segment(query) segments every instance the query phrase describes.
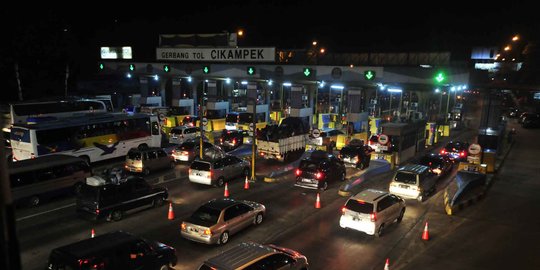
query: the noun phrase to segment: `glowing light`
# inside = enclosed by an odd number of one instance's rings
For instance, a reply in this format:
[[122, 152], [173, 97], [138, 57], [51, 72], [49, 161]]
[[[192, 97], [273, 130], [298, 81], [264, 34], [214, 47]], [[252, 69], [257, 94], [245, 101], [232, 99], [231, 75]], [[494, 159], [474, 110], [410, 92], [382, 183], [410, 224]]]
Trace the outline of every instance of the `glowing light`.
[[231, 80], [230, 78], [226, 78], [225, 81], [227, 84], [230, 84]]
[[331, 85], [331, 89], [335, 89], [342, 90], [344, 89], [344, 86], [342, 85]]
[[289, 82], [285, 82], [281, 85], [286, 86], [291, 86], [293, 85]]
[[157, 80], [155, 81], [159, 80], [159, 76], [157, 74], [155, 75], [154, 76], [154, 80]]
[[400, 88], [388, 88], [387, 91], [393, 93], [401, 93], [402, 91], [402, 89]]
[[126, 77], [129, 78], [131, 78], [133, 76], [129, 73], [127, 73]]
[[190, 76], [187, 78], [188, 82], [192, 82], [192, 77]]
[[249, 83], [246, 81], [241, 81], [242, 86], [243, 85], [247, 85]]
[[504, 49], [504, 51], [508, 51], [511, 50], [511, 46], [509, 45], [507, 45]]

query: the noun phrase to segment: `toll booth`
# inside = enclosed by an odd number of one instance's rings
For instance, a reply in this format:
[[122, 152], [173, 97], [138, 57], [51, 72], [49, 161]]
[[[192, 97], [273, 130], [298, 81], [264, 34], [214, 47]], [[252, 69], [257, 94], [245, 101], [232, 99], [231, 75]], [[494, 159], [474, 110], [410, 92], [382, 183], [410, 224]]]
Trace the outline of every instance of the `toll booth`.
[[505, 133], [503, 124], [500, 129], [486, 128], [480, 129], [478, 133], [478, 143], [482, 148], [481, 159], [481, 163], [486, 164], [487, 168], [486, 169], [488, 173], [492, 173], [495, 171], [495, 167], [496, 157], [502, 149], [503, 139], [504, 136], [500, 135]]
[[318, 124], [317, 128], [321, 130], [332, 129], [334, 129], [336, 125], [334, 124], [339, 121], [338, 114], [332, 113], [319, 113], [318, 118]]
[[382, 123], [380, 118], [379, 118], [369, 117], [368, 121], [369, 123], [369, 133], [372, 135], [381, 133], [380, 132], [381, 125]]
[[212, 102], [208, 101], [206, 105], [206, 118], [208, 119], [209, 123], [205, 128], [206, 131], [215, 131], [225, 129], [225, 118], [229, 111], [229, 101]]
[[194, 115], [194, 100], [192, 99], [174, 99], [172, 103], [172, 110], [174, 113], [174, 115]]
[[279, 124], [284, 117], [283, 113], [280, 111], [271, 111], [270, 116], [270, 120], [277, 124], [278, 122]]
[[416, 152], [426, 147], [425, 146], [425, 131], [426, 121], [418, 121], [417, 122], [407, 123], [388, 123], [382, 124], [382, 133], [388, 136], [390, 140], [391, 149], [389, 149], [395, 156], [395, 165], [399, 165], [404, 162], [415, 156]]

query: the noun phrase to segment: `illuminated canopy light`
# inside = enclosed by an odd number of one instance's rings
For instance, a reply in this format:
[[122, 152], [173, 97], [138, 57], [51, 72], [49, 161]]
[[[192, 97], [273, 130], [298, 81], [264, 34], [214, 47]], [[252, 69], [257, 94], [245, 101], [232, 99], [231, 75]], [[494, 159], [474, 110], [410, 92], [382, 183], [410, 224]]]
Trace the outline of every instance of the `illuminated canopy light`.
[[401, 93], [402, 91], [402, 89], [400, 88], [388, 88], [388, 90], [387, 88], [388, 92], [395, 93]]
[[335, 89], [342, 90], [344, 89], [344, 86], [342, 85], [331, 85], [331, 89]]
[[286, 86], [291, 86], [293, 85], [289, 82], [285, 82], [281, 85]]

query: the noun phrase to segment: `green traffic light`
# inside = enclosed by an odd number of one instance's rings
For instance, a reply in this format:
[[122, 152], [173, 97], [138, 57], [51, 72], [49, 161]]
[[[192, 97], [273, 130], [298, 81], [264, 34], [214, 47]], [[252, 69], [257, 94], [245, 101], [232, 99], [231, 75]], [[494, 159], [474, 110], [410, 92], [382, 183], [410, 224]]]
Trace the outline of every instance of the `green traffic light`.
[[303, 74], [307, 77], [310, 76], [311, 72], [311, 69], [309, 68], [304, 68]]
[[130, 64], [129, 66], [129, 70], [132, 71], [136, 70], [135, 69], [135, 65], [134, 64]]
[[248, 67], [247, 70], [247, 74], [250, 75], [254, 75], [255, 73], [255, 68], [253, 67]]
[[207, 74], [210, 73], [210, 67], [208, 66], [204, 66], [203, 69], [203, 73]]
[[170, 69], [169, 65], [164, 65], [163, 70], [164, 68], [164, 71], [168, 73], [170, 70]]
[[439, 83], [443, 82], [446, 78], [443, 72], [439, 72], [435, 77], [435, 81], [438, 83]]
[[376, 74], [376, 72], [371, 70], [368, 70], [364, 72], [364, 76], [366, 80], [373, 80], [375, 78]]
[[104, 69], [104, 64], [102, 63], [99, 64], [99, 69], [102, 70]]

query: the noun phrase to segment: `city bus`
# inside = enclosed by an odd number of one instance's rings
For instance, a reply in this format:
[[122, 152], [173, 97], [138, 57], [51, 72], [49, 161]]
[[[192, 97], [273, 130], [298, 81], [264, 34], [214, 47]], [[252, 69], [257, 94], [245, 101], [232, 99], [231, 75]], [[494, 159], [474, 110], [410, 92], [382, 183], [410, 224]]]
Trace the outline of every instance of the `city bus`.
[[116, 113], [104, 113], [81, 117], [73, 117], [32, 124], [17, 124], [12, 127], [10, 136], [14, 162], [51, 154], [63, 154], [81, 157], [90, 163], [126, 155], [131, 147], [161, 147], [161, 133], [157, 115]]
[[57, 195], [77, 193], [85, 182], [87, 177], [92, 176], [91, 169], [88, 163], [81, 158], [65, 155], [51, 155], [17, 162], [9, 163], [8, 168], [11, 190], [14, 201], [17, 205], [26, 204], [36, 206], [40, 204], [45, 200]]

